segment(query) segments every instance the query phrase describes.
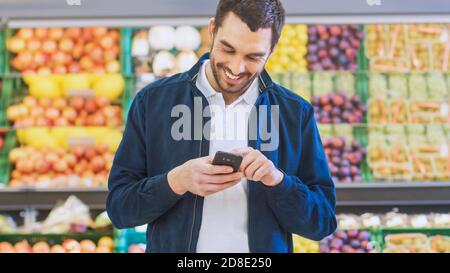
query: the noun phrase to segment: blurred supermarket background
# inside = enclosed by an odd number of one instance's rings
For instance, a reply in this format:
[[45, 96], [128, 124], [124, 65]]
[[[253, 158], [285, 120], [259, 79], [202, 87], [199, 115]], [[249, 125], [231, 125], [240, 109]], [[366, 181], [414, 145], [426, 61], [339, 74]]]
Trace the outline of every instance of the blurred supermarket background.
[[[0, 0], [0, 252], [142, 252], [145, 248], [145, 226], [121, 231], [113, 229], [105, 212], [106, 184], [114, 153], [121, 138], [129, 106], [136, 93], [147, 84], [162, 77], [187, 70], [210, 45], [204, 26], [213, 14], [217, 1], [203, 0], [154, 1], [130, 0], [126, 4], [117, 0], [79, 1], [75, 0], [15, 1]], [[285, 27], [278, 47], [266, 66], [275, 81], [291, 89], [313, 104], [331, 172], [337, 188], [339, 231], [320, 242], [314, 242], [295, 236], [294, 252], [450, 252], [450, 70], [450, 5], [449, 1], [390, 0], [297, 1], [284, 0], [288, 23]]]

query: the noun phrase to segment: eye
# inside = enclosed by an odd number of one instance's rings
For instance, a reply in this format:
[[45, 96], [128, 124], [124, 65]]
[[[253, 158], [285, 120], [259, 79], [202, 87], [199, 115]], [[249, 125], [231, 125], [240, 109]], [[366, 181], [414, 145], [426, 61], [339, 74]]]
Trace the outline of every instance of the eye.
[[235, 52], [233, 50], [225, 49], [223, 49], [224, 52], [228, 54], [232, 54]]
[[247, 59], [253, 62], [255, 62], [260, 61], [261, 57], [249, 56], [248, 55]]

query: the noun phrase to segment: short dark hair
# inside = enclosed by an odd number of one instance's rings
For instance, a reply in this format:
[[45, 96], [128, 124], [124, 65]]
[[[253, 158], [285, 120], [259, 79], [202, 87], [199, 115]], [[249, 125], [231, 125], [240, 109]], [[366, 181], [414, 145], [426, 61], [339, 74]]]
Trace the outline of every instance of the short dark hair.
[[218, 4], [215, 16], [215, 33], [222, 24], [227, 15], [231, 12], [238, 16], [242, 21], [246, 23], [250, 30], [254, 32], [262, 28], [272, 28], [272, 34], [271, 49], [273, 49], [279, 40], [283, 26], [285, 22], [285, 11], [280, 1], [281, 0], [220, 0]]

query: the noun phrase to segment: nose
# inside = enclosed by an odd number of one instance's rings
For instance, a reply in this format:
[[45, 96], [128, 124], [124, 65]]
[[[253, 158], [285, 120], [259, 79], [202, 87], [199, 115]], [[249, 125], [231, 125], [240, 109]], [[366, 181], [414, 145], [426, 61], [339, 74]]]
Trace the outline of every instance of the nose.
[[237, 76], [244, 72], [245, 70], [245, 63], [242, 59], [242, 58], [235, 56], [237, 57], [233, 57], [231, 61], [229, 63], [229, 68], [234, 75]]

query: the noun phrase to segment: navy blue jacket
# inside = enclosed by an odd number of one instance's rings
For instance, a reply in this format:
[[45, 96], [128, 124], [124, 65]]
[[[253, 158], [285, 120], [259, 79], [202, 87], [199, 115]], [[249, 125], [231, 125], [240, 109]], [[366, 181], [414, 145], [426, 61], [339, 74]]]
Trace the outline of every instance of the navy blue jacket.
[[[147, 252], [195, 252], [202, 220], [203, 198], [188, 192], [183, 195], [176, 195], [168, 185], [167, 172], [191, 159], [209, 155], [209, 142], [205, 137], [195, 140], [193, 131], [191, 140], [174, 140], [171, 136], [171, 127], [176, 118], [171, 117], [172, 106], [183, 104], [193, 109], [194, 97], [201, 98], [203, 107], [207, 106], [208, 102], [201, 92], [196, 88], [195, 81], [203, 60], [210, 57], [206, 53], [197, 64], [189, 71], [151, 83], [138, 93], [133, 101], [129, 112], [123, 137], [115, 156], [109, 178], [109, 192], [107, 200], [107, 212], [116, 228], [128, 228], [148, 224], [147, 233]], [[292, 233], [314, 240], [320, 240], [336, 230], [335, 205], [335, 188], [331, 178], [316, 123], [312, 106], [306, 101], [287, 89], [272, 82], [267, 72], [263, 71], [260, 77], [260, 94], [255, 105], [258, 109], [262, 105], [279, 105], [279, 148], [269, 152], [262, 151], [284, 174], [283, 182], [274, 187], [268, 187], [259, 182], [248, 181], [248, 232], [249, 248], [252, 253], [293, 252]], [[257, 140], [249, 140], [249, 146], [259, 150], [263, 142], [258, 136]]]

